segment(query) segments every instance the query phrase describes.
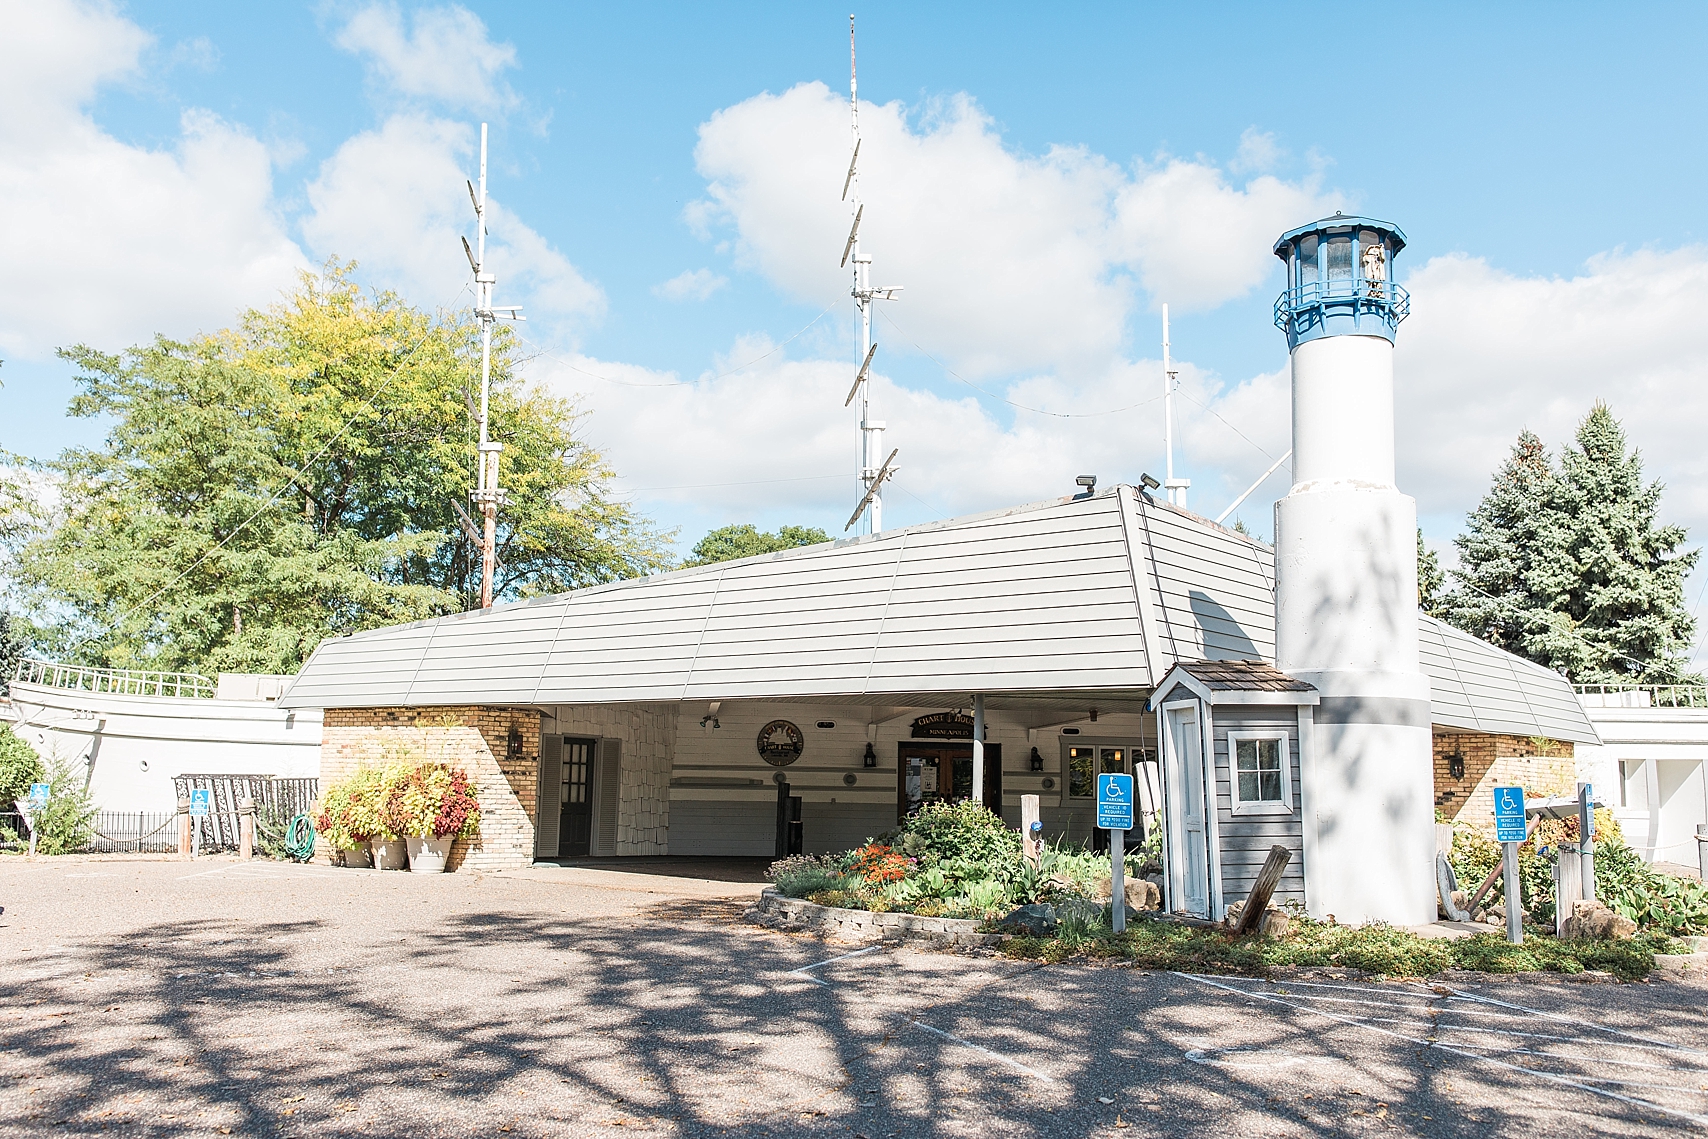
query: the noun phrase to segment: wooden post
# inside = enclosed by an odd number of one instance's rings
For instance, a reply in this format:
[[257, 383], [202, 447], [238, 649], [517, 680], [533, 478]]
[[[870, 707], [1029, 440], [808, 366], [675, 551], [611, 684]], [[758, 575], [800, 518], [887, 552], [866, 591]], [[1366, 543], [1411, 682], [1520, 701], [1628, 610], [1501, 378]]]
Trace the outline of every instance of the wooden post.
[[1040, 796], [1034, 795], [1021, 795], [1021, 828], [1023, 856], [1035, 868], [1039, 866], [1041, 858], [1042, 842], [1041, 833], [1034, 838], [1035, 829], [1034, 825], [1040, 821]]
[[191, 819], [189, 814], [190, 800], [186, 797], [178, 799], [177, 810], [178, 834], [178, 852], [181, 857], [187, 857], [192, 854], [191, 845]]
[[1291, 859], [1291, 851], [1277, 843], [1272, 848], [1243, 905], [1233, 932], [1239, 935], [1255, 932], [1261, 929], [1262, 917], [1266, 911], [1274, 891]]
[[239, 820], [239, 851], [241, 860], [249, 860], [253, 857], [255, 845], [256, 803], [252, 797], [244, 797], [238, 804]]

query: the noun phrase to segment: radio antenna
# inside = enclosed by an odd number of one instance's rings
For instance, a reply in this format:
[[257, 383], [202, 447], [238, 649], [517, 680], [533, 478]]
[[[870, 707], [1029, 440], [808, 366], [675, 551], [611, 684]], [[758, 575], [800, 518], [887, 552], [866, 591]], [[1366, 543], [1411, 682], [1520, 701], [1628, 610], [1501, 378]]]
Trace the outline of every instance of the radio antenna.
[[853, 149], [841, 196], [853, 212], [851, 226], [840, 263], [846, 268], [852, 260], [853, 280], [851, 291], [859, 311], [860, 329], [857, 373], [846, 406], [858, 395], [861, 405], [858, 469], [860, 500], [845, 530], [852, 528], [864, 516], [868, 518], [871, 534], [882, 531], [882, 484], [896, 473], [895, 450], [882, 460], [885, 423], [873, 419], [869, 388], [872, 359], [877, 348], [871, 336], [872, 302], [879, 300], [893, 300], [902, 286], [875, 288], [870, 284], [871, 255], [861, 252], [860, 233], [863, 211], [858, 168], [861, 146], [859, 123], [855, 42], [855, 16], [850, 15], [850, 96]]

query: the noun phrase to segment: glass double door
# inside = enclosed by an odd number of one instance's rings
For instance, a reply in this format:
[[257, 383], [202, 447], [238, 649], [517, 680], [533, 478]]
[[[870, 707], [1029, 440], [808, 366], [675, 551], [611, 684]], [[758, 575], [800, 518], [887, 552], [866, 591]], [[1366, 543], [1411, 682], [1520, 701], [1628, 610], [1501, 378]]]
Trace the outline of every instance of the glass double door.
[[559, 791], [560, 815], [558, 857], [587, 856], [590, 852], [592, 824], [592, 774], [597, 740], [565, 738], [563, 742]]
[[[905, 741], [900, 744], [898, 768], [898, 817], [903, 817], [929, 802], [955, 802], [973, 797], [972, 742]], [[987, 808], [1000, 815], [1002, 807], [1002, 766], [1000, 745], [987, 743], [984, 748], [984, 785], [980, 798]]]

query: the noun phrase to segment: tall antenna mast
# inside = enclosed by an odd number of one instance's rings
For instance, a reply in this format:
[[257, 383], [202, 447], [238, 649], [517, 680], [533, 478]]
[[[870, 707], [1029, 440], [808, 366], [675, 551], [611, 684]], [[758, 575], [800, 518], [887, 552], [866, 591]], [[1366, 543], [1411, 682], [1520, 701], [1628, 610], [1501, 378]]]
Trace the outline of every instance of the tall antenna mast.
[[1171, 363], [1168, 307], [1165, 302], [1162, 307], [1162, 343], [1165, 386], [1164, 400], [1166, 465], [1164, 486], [1169, 502], [1182, 508], [1187, 507], [1187, 490], [1191, 484], [1189, 479], [1176, 479], [1174, 472], [1173, 433], [1173, 394], [1176, 383], [1176, 373]]
[[461, 242], [474, 274], [475, 296], [474, 312], [481, 325], [482, 337], [477, 460], [478, 486], [470, 495], [482, 514], [483, 526], [478, 536], [482, 555], [481, 609], [492, 607], [496, 564], [496, 510], [508, 500], [499, 483], [499, 460], [503, 445], [490, 439], [489, 427], [491, 331], [498, 312], [510, 319], [521, 320], [520, 306], [493, 306], [491, 293], [497, 277], [485, 269], [487, 185], [487, 152], [488, 124], [482, 123], [478, 189], [470, 182], [468, 188], [475, 210], [477, 225], [476, 247], [471, 249], [465, 237]]
[[885, 424], [872, 419], [869, 392], [870, 370], [877, 346], [871, 336], [871, 302], [878, 300], [894, 300], [901, 286], [873, 288], [870, 283], [871, 257], [861, 251], [860, 234], [863, 206], [859, 185], [858, 164], [861, 141], [859, 128], [855, 42], [855, 17], [850, 15], [851, 115], [853, 150], [843, 189], [843, 199], [854, 210], [851, 230], [843, 251], [841, 267], [853, 264], [852, 294], [860, 314], [859, 368], [844, 407], [848, 407], [857, 395], [861, 402], [860, 438], [858, 475], [863, 494], [844, 530], [852, 528], [869, 509], [870, 533], [879, 533], [882, 528], [882, 484], [899, 469], [893, 463], [899, 450], [893, 450], [880, 462]]

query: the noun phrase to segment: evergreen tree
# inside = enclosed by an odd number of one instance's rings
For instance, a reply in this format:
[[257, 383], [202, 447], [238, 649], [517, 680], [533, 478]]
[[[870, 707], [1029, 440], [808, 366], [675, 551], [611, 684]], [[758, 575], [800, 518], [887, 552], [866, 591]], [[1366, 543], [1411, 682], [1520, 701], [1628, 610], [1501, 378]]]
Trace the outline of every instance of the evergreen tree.
[[1440, 564], [1438, 555], [1426, 546], [1420, 527], [1417, 531], [1417, 583], [1419, 608], [1426, 613], [1438, 616], [1443, 601], [1442, 592], [1445, 582], [1445, 576]]
[[1539, 438], [1525, 430], [1479, 506], [1468, 516], [1467, 532], [1456, 539], [1461, 563], [1439, 615], [1460, 629], [1562, 673], [1579, 683], [1696, 681], [1683, 670], [1694, 623], [1684, 604], [1683, 584], [1700, 551], [1678, 551], [1687, 534], [1682, 527], [1655, 525], [1662, 485], [1643, 483], [1640, 456], [1627, 450], [1623, 430], [1606, 406], [1597, 403], [1579, 427], [1575, 446], [1567, 447], [1556, 470]]
[[1598, 403], [1580, 425], [1575, 444], [1562, 451], [1559, 486], [1562, 509], [1570, 520], [1569, 557], [1575, 571], [1561, 608], [1571, 624], [1569, 638], [1561, 628], [1547, 639], [1552, 657], [1578, 682], [1676, 683], [1684, 679], [1695, 623], [1684, 600], [1684, 581], [1700, 557], [1700, 550], [1679, 551], [1688, 534], [1682, 526], [1656, 524], [1662, 483], [1643, 483], [1640, 453], [1629, 450], [1621, 425], [1605, 405]]

